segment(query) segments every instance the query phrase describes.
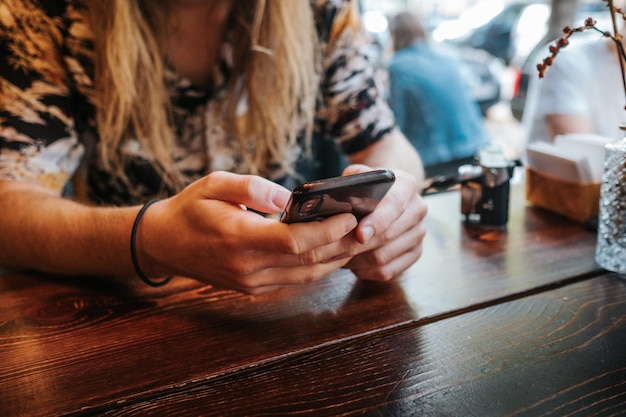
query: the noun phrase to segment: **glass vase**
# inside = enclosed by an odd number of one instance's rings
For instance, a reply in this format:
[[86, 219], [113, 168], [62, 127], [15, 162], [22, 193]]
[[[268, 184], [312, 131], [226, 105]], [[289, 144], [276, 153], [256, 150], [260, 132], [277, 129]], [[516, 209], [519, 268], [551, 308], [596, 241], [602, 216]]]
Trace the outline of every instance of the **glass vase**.
[[604, 169], [600, 194], [597, 243], [595, 258], [597, 264], [607, 270], [626, 275], [626, 138], [605, 145], [605, 154]]

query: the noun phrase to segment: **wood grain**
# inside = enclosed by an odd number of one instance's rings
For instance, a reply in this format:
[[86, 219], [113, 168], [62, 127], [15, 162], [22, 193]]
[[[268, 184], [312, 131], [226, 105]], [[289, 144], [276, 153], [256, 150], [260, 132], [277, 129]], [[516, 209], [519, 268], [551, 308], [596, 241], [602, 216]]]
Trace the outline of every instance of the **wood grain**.
[[234, 415], [258, 416], [275, 415], [330, 416], [367, 415], [404, 416], [536, 416], [540, 415], [609, 416], [621, 414], [626, 408], [626, 281], [608, 274], [600, 277], [432, 323], [416, 323], [281, 360], [229, 376], [203, 382], [149, 401], [145, 401], [108, 411], [108, 416], [141, 415], [152, 410], [169, 415], [178, 412], [207, 416]]
[[294, 287], [259, 296], [249, 296], [204, 285], [192, 280], [177, 278], [165, 288], [152, 289], [138, 281], [76, 278], [10, 273], [0, 275], [0, 416], [43, 416], [102, 409], [149, 398], [158, 398], [180, 389], [292, 358], [334, 348], [380, 334], [450, 317], [588, 278], [601, 273], [593, 261], [596, 235], [579, 224], [527, 206], [519, 189], [512, 194], [510, 222], [506, 232], [481, 231], [466, 227], [460, 220], [458, 192], [429, 196], [428, 232], [422, 259], [397, 282], [385, 284], [359, 282], [349, 271], [340, 271], [312, 285]]

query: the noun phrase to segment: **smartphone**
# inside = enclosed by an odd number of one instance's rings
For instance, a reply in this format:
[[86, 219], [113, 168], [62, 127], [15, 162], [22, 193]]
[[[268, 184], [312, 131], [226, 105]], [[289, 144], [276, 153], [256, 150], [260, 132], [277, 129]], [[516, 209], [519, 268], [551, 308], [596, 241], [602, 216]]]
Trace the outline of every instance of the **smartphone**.
[[335, 215], [343, 213], [353, 213], [358, 220], [373, 211], [395, 181], [395, 176], [392, 171], [383, 169], [345, 176], [334, 177], [306, 183], [295, 188], [292, 193], [286, 208], [281, 217], [281, 222], [289, 223], [317, 221]]

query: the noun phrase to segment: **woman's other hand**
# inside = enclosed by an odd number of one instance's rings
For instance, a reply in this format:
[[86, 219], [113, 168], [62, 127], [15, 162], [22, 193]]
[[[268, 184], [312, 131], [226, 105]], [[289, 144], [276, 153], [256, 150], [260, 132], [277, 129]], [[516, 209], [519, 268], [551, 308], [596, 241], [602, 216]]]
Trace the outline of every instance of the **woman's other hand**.
[[[356, 276], [362, 279], [381, 281], [387, 281], [397, 277], [419, 259], [422, 253], [422, 244], [426, 231], [423, 221], [427, 213], [427, 206], [421, 195], [421, 188], [415, 176], [400, 170], [394, 170], [396, 181], [384, 198], [380, 202], [375, 211], [362, 219], [355, 231], [356, 238], [361, 245], [360, 252], [350, 260], [346, 267], [350, 268]], [[351, 165], [346, 168], [344, 175], [367, 171], [372, 169], [363, 165]]]

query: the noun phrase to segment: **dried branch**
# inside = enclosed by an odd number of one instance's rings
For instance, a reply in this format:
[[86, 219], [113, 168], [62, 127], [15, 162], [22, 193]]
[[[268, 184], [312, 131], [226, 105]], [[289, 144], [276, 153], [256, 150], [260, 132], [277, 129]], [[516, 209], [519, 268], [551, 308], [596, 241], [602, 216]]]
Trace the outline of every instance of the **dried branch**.
[[597, 31], [603, 36], [613, 41], [616, 46], [621, 72], [623, 88], [626, 98], [626, 70], [625, 68], [626, 54], [622, 41], [623, 37], [619, 32], [617, 25], [617, 16], [620, 16], [623, 21], [626, 21], [626, 16], [621, 8], [614, 6], [613, 0], [601, 0], [606, 2], [610, 13], [613, 27], [613, 32], [601, 30], [596, 26], [597, 22], [591, 18], [587, 18], [582, 26], [573, 28], [566, 26], [563, 30], [564, 36], [556, 40], [555, 43], [549, 46], [550, 56], [546, 57], [541, 63], [537, 64], [537, 69], [539, 73], [539, 77], [543, 78], [547, 70], [553, 63], [561, 49], [569, 45], [569, 38], [575, 34], [581, 32], [591, 30]]

